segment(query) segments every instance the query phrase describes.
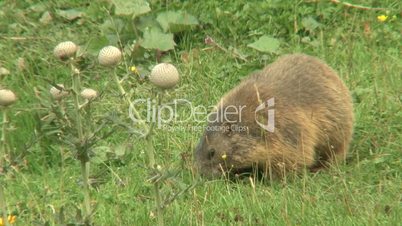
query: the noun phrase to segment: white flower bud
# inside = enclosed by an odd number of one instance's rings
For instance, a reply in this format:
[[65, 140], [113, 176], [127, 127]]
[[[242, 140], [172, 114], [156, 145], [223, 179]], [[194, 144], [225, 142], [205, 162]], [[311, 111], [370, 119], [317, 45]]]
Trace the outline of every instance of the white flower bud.
[[97, 91], [94, 90], [89, 88], [85, 88], [87, 89], [82, 90], [81, 95], [84, 99], [91, 100], [92, 100], [96, 98], [98, 94], [97, 95]]
[[10, 90], [5, 89], [1, 89], [0, 92], [0, 106], [8, 106], [14, 103], [17, 99], [16, 95]]
[[63, 89], [61, 90], [56, 87], [51, 87], [50, 92], [50, 93], [55, 100], [60, 100], [64, 97], [68, 95], [68, 92], [64, 90], [64, 85], [62, 84], [57, 84], [58, 88], [59, 87]]
[[152, 70], [149, 78], [151, 83], [152, 83], [157, 86], [165, 89], [174, 87], [179, 81], [179, 74], [176, 68], [172, 64], [166, 63], [163, 63], [156, 65]]
[[122, 55], [121, 51], [117, 48], [113, 46], [108, 46], [103, 48], [102, 48], [99, 53], [98, 58], [99, 63], [103, 66], [113, 67], [117, 65], [121, 61]]
[[55, 47], [53, 52], [56, 57], [61, 60], [66, 60], [71, 57], [73, 57], [76, 53], [78, 49], [78, 46], [74, 43], [70, 41], [66, 41], [60, 43]]

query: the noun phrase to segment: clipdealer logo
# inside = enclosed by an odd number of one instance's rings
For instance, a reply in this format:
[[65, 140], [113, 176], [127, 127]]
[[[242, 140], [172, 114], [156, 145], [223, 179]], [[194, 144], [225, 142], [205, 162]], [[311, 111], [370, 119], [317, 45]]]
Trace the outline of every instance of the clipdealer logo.
[[[260, 105], [256, 107], [255, 114], [255, 120], [258, 125], [262, 128], [272, 133], [274, 132], [275, 124], [275, 111], [273, 108], [275, 104], [275, 100], [274, 98], [270, 98], [265, 102], [261, 103]], [[266, 122], [263, 122], [260, 117], [258, 117], [259, 112], [265, 113], [265, 109], [267, 109], [267, 115]], [[264, 119], [264, 117], [261, 118]]]
[[[189, 101], [185, 99], [176, 99], [168, 103], [158, 105], [155, 100], [148, 99], [135, 99], [130, 105], [128, 111], [130, 119], [132, 120], [134, 124], [153, 123], [159, 128], [168, 125], [169, 123], [173, 123], [178, 127], [177, 123], [186, 123], [191, 124], [195, 122], [198, 123], [204, 123], [207, 118], [207, 123], [222, 122], [227, 122], [236, 127], [238, 123], [242, 122], [242, 117], [247, 106], [246, 105], [236, 106], [232, 105], [224, 106], [221, 104], [219, 108], [213, 107], [214, 106], [207, 107], [200, 105], [194, 105]], [[255, 116], [255, 122], [263, 129], [270, 132], [274, 132], [275, 122], [275, 110], [273, 109], [275, 105], [275, 98], [271, 98], [257, 106], [254, 112]], [[248, 129], [243, 128], [237, 132], [243, 132]], [[142, 114], [145, 108], [146, 114]], [[137, 131], [138, 133], [143, 134], [143, 132]], [[138, 108], [143, 111], [138, 112]]]

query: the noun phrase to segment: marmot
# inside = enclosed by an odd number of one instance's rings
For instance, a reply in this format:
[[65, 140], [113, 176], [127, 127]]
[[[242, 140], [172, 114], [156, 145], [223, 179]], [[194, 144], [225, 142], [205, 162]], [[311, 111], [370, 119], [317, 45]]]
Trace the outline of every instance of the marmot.
[[281, 177], [288, 172], [302, 172], [305, 168], [315, 170], [339, 161], [345, 159], [352, 137], [354, 116], [351, 96], [348, 89], [333, 69], [322, 61], [314, 57], [302, 54], [291, 54], [282, 57], [262, 70], [247, 77], [239, 85], [228, 92], [219, 102], [212, 113], [208, 114], [208, 125], [194, 153], [196, 166], [204, 176], [218, 176], [224, 173], [241, 173], [253, 169], [257, 169], [267, 176]]

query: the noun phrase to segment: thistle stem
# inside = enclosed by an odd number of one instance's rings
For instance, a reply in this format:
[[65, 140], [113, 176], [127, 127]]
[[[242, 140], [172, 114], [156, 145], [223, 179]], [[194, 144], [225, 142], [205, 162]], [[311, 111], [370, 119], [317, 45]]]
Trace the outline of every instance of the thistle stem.
[[116, 70], [113, 70], [113, 77], [121, 95], [130, 107], [138, 123], [143, 127], [146, 132], [145, 138], [146, 146], [146, 150], [148, 158], [148, 165], [150, 168], [154, 168], [155, 166], [154, 148], [151, 140], [149, 134], [150, 134], [152, 129], [152, 125], [149, 127], [141, 117], [139, 113], [132, 104], [130, 99], [121, 83], [117, 75]]
[[[154, 182], [154, 193], [156, 205], [157, 217], [158, 224], [159, 226], [163, 226], [164, 224], [163, 214], [162, 203], [160, 192], [160, 181], [158, 180]], [[155, 122], [151, 122], [151, 124], [148, 132], [146, 136], [146, 139], [150, 142], [153, 140], [151, 139], [154, 126], [155, 126]], [[156, 100], [159, 107], [161, 105], [162, 97], [162, 93], [158, 92], [156, 96]], [[149, 152], [153, 154], [153, 148], [152, 143], [150, 144], [151, 148], [148, 148]], [[154, 169], [155, 167], [155, 162], [153, 165]], [[152, 153], [151, 151], [152, 149]]]
[[83, 131], [81, 117], [80, 113], [79, 94], [78, 94], [81, 87], [80, 84], [80, 76], [79, 74], [74, 72], [74, 67], [75, 66], [71, 65], [73, 73], [72, 76], [73, 95], [74, 97], [74, 105], [76, 113], [76, 117], [75, 122], [76, 120], [76, 126], [78, 134], [79, 142], [81, 143], [83, 140]]
[[149, 129], [147, 125], [142, 119], [140, 115], [133, 105], [129, 97], [121, 84], [121, 83], [118, 77], [115, 68], [113, 71], [113, 76], [116, 84], [118, 88], [121, 95], [133, 111], [134, 115], [137, 120], [141, 125], [142, 126], [148, 131], [148, 129]]
[[3, 172], [3, 164], [4, 158], [6, 154], [6, 135], [8, 122], [7, 113], [7, 108], [5, 108], [3, 112], [2, 132], [0, 143], [0, 174], [4, 173]]
[[145, 149], [148, 157], [148, 166], [150, 169], [154, 169], [155, 167], [155, 163], [154, 148], [151, 137], [147, 136], [145, 139], [146, 145]]
[[84, 206], [84, 218], [87, 225], [91, 224], [90, 223], [91, 210], [90, 201], [89, 182], [88, 184], [90, 162], [89, 161], [87, 150], [81, 147], [81, 144], [84, 143], [84, 135], [82, 123], [82, 116], [80, 112], [79, 91], [81, 87], [80, 80], [80, 73], [75, 71], [77, 70], [71, 62], [72, 77], [72, 81], [74, 101], [74, 105], [76, 113], [76, 119], [75, 119], [78, 136], [79, 143], [77, 147], [76, 147], [81, 165], [81, 171], [83, 182]]
[[128, 97], [126, 92], [122, 86], [120, 81], [118, 77], [115, 68], [113, 71], [113, 76], [116, 84], [118, 88], [121, 95], [128, 104], [132, 103], [131, 102], [130, 98]]
[[157, 181], [158, 182], [154, 182], [154, 190], [156, 205], [157, 216], [158, 226], [163, 226], [164, 224], [163, 215], [163, 211], [161, 205], [161, 198], [159, 188], [159, 182]]
[[[145, 137], [146, 143], [146, 149], [148, 156], [149, 163], [149, 167], [153, 169], [155, 166], [154, 149], [151, 138], [153, 130], [155, 123], [154, 121], [151, 121], [146, 135]], [[159, 106], [160, 106], [162, 97], [162, 95], [158, 93], [156, 97], [158, 105]]]
[[84, 216], [85, 222], [90, 222], [91, 208], [90, 203], [91, 199], [90, 201], [89, 181], [89, 177], [90, 163], [89, 161], [81, 160], [80, 159], [81, 165], [81, 171], [83, 183], [84, 203]]
[[[148, 160], [148, 165], [149, 169], [156, 169], [155, 154], [155, 150], [151, 138], [152, 132], [154, 125], [154, 121], [148, 126], [142, 118], [138, 111], [136, 110], [131, 101], [120, 81], [118, 77], [115, 68], [113, 71], [113, 76], [116, 84], [120, 92], [124, 99], [130, 107], [138, 123], [143, 127], [146, 132], [145, 139], [145, 150], [147, 154]], [[153, 190], [155, 199], [158, 225], [163, 226], [164, 224], [163, 215], [163, 211], [161, 205], [161, 200], [160, 191], [159, 187], [160, 185], [158, 181], [154, 182], [154, 186]], [[159, 94], [157, 97], [158, 105], [160, 105], [161, 101]]]
[[5, 108], [3, 112], [2, 133], [0, 143], [1, 141], [0, 148], [0, 209], [2, 212], [2, 222], [3, 220], [5, 226], [9, 226], [10, 225], [8, 221], [7, 214], [7, 210], [4, 192], [3, 189], [3, 169], [3, 159], [6, 153], [6, 135], [8, 122], [7, 113], [7, 108]]

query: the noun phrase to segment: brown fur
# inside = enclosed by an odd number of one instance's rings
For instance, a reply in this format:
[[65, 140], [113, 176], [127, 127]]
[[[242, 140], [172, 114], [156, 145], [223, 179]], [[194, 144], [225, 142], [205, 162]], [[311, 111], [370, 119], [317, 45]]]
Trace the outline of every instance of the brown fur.
[[[226, 119], [213, 122], [210, 122], [195, 151], [195, 161], [202, 174], [209, 176], [215, 176], [222, 175], [222, 172], [241, 172], [254, 166], [268, 175], [282, 176], [286, 172], [301, 172], [305, 167], [313, 170], [345, 158], [352, 137], [353, 121], [353, 108], [350, 94], [347, 88], [334, 71], [322, 61], [310, 56], [299, 54], [295, 54], [282, 57], [259, 72], [248, 77], [224, 96], [218, 104], [215, 111], [211, 113], [209, 119], [212, 119], [217, 116], [221, 117], [226, 106], [245, 106], [242, 110], [241, 115], [229, 115]], [[275, 129], [273, 133], [265, 130], [256, 123], [256, 118], [263, 121], [267, 118], [267, 108], [255, 115], [256, 106], [271, 98], [275, 98], [275, 104], [272, 108], [275, 112]], [[210, 130], [214, 126], [227, 126], [223, 128], [234, 128], [226, 131], [220, 130]], [[236, 128], [248, 128], [244, 131], [236, 131]]]

